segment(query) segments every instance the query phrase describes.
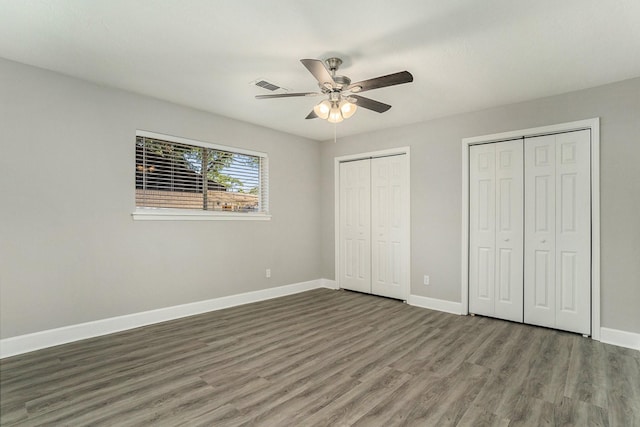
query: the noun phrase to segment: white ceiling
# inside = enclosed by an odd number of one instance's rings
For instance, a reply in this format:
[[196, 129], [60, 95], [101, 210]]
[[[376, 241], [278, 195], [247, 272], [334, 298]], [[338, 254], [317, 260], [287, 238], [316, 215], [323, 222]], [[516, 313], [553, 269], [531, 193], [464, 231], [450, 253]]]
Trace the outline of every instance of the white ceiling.
[[414, 83], [369, 91], [363, 95], [393, 105], [392, 109], [382, 115], [362, 108], [351, 118], [336, 126], [339, 137], [562, 93], [640, 76], [640, 0], [353, 0], [349, 1], [259, 0], [0, 0], [0, 56], [5, 58], [162, 99], [317, 140], [333, 139], [334, 127], [326, 121], [304, 119], [319, 98], [254, 99], [254, 95], [270, 93], [249, 83], [261, 77], [296, 92], [317, 91], [316, 81], [298, 60], [305, 58], [341, 57], [345, 63], [339, 72], [357, 81], [408, 69], [414, 75]]

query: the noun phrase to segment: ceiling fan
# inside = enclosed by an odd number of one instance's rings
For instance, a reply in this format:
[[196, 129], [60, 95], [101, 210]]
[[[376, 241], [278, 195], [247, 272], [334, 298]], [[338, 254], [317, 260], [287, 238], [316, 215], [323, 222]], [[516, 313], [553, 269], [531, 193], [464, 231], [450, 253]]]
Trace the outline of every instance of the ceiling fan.
[[375, 112], [382, 113], [390, 109], [391, 105], [358, 95], [358, 93], [379, 88], [412, 82], [414, 77], [407, 70], [379, 77], [352, 83], [350, 78], [335, 74], [343, 61], [339, 58], [333, 57], [323, 61], [316, 59], [301, 59], [302, 63], [316, 79], [321, 92], [309, 92], [263, 95], [257, 95], [256, 99], [263, 99], [312, 96], [320, 96], [325, 95], [327, 98], [316, 105], [306, 119], [322, 118], [332, 123], [338, 123], [354, 114], [358, 106]]

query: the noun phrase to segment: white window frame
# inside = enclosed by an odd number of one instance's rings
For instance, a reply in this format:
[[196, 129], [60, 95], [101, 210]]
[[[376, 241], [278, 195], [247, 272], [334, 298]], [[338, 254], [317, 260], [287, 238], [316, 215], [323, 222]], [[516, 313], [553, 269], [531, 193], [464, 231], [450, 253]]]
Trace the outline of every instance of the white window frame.
[[183, 144], [196, 146], [241, 154], [260, 157], [263, 164], [260, 173], [261, 198], [266, 205], [265, 211], [257, 213], [251, 212], [230, 212], [204, 211], [184, 209], [154, 208], [136, 207], [132, 215], [133, 220], [158, 220], [181, 221], [206, 220], [204, 221], [219, 220], [242, 220], [267, 221], [271, 219], [268, 209], [269, 190], [268, 187], [268, 170], [269, 166], [267, 153], [216, 144], [180, 137], [141, 130], [136, 130], [136, 137], [144, 137]]

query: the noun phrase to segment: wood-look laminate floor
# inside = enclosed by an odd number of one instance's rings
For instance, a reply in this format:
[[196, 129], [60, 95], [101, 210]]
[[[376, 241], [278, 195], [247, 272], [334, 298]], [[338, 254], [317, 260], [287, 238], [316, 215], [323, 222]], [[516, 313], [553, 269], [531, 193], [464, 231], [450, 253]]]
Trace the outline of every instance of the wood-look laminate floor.
[[397, 301], [355, 293], [322, 289], [196, 316], [60, 346], [0, 361], [1, 425], [81, 425], [292, 426], [380, 426], [513, 425], [640, 426], [640, 352], [603, 344], [578, 335], [480, 317], [458, 316], [410, 306]]

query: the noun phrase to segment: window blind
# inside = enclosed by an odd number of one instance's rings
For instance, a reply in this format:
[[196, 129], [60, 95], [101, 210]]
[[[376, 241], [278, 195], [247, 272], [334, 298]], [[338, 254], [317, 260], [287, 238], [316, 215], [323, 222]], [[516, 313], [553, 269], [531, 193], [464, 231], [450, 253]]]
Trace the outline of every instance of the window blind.
[[268, 157], [229, 150], [197, 145], [142, 136], [136, 136], [135, 170], [136, 206], [140, 208], [162, 208], [247, 213], [268, 213]]

